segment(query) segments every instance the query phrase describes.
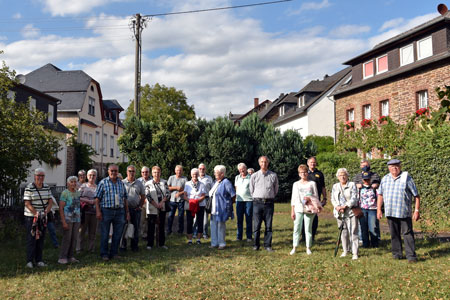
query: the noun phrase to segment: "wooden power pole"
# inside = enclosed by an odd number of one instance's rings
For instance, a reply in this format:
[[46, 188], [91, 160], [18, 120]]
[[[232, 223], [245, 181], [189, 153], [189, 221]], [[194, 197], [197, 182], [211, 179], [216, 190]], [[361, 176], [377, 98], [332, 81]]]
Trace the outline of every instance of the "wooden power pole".
[[141, 73], [141, 15], [136, 13], [136, 19], [134, 25], [134, 33], [136, 42], [135, 57], [135, 81], [134, 102], [134, 111], [136, 116], [140, 119], [140, 95]]

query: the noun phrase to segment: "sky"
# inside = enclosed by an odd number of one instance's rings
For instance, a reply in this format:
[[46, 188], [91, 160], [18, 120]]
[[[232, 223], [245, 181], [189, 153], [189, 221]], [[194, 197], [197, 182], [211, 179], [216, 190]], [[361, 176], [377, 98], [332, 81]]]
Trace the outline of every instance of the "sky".
[[[273, 4], [207, 12], [148, 17], [142, 36], [142, 85], [157, 83], [184, 91], [189, 105], [194, 105], [197, 116], [208, 119], [233, 113], [245, 113], [253, 107], [253, 98], [274, 100], [282, 93], [299, 91], [309, 82], [337, 72], [345, 67], [344, 62], [370, 49], [378, 43], [438, 16], [437, 7], [440, 1], [398, 0], [295, 0]], [[130, 26], [130, 22], [135, 14], [150, 15], [244, 5], [271, 1], [267, 0], [15, 0], [0, 0], [0, 48], [4, 53], [0, 55], [0, 59], [19, 74], [26, 74], [48, 63], [52, 64], [63, 70], [82, 70], [99, 82], [104, 99], [117, 99], [125, 110], [134, 96], [134, 76], [135, 44]]]

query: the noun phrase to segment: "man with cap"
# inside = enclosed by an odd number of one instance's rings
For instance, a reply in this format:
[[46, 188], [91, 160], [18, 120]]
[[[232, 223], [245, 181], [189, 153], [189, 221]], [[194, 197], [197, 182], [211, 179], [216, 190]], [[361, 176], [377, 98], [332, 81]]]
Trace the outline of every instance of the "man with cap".
[[[384, 202], [385, 214], [387, 218], [391, 237], [391, 250], [394, 259], [403, 259], [401, 235], [403, 235], [406, 257], [411, 264], [417, 262], [417, 257], [415, 251], [415, 243], [412, 220], [417, 221], [420, 219], [420, 198], [415, 184], [411, 176], [406, 172], [401, 170], [401, 162], [397, 159], [391, 159], [388, 163], [389, 174], [385, 175], [381, 181], [378, 191], [377, 214], [378, 219], [382, 219], [382, 206]], [[412, 214], [412, 201], [413, 197], [415, 202], [415, 209]]]
[[379, 222], [377, 218], [377, 192], [372, 183], [371, 182], [371, 173], [367, 172], [362, 172], [362, 181], [361, 188], [358, 189], [359, 195], [359, 204], [363, 212], [363, 216], [360, 220], [360, 232], [363, 245], [364, 248], [373, 247], [378, 247], [379, 243], [379, 239], [377, 234], [379, 231]]

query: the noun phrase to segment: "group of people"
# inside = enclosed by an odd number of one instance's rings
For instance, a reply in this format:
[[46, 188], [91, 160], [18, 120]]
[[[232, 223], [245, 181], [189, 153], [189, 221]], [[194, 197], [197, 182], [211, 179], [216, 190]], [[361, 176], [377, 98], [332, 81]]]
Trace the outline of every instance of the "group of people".
[[[202, 164], [190, 171], [191, 180], [183, 176], [183, 168], [180, 164], [175, 167], [175, 175], [170, 176], [167, 181], [161, 178], [161, 168], [155, 165], [151, 170], [143, 166], [140, 179], [136, 177], [136, 169], [133, 165], [127, 166], [127, 176], [123, 180], [119, 177], [118, 166], [113, 164], [108, 167], [108, 176], [96, 184], [97, 170], [80, 171], [77, 176], [70, 176], [67, 180], [67, 189], [62, 192], [59, 201], [59, 210], [63, 231], [58, 264], [77, 263], [75, 254], [83, 249], [94, 252], [97, 222], [100, 228], [100, 256], [103, 261], [119, 258], [119, 250], [126, 251], [128, 242], [124, 230], [125, 224], [132, 229], [130, 244], [131, 251], [138, 251], [143, 225], [146, 229], [147, 251], [155, 247], [155, 237], [158, 248], [168, 249], [165, 243], [166, 235], [171, 235], [175, 216], [178, 210], [178, 234], [184, 234], [185, 216], [187, 245], [201, 244], [201, 238], [207, 239], [210, 230], [210, 248], [226, 249], [226, 221], [234, 218], [233, 203], [236, 203], [237, 226], [236, 241], [244, 240], [244, 217], [246, 223], [245, 240], [253, 245], [253, 250], [258, 251], [261, 247], [261, 226], [265, 224], [263, 246], [266, 251], [272, 252], [272, 225], [275, 199], [279, 187], [277, 174], [269, 170], [269, 157], [262, 156], [257, 160], [260, 168], [256, 173], [241, 162], [237, 167], [239, 173], [232, 182], [226, 178], [226, 168], [222, 164], [214, 167], [214, 181], [206, 172], [206, 166]], [[358, 233], [360, 231], [364, 247], [378, 247], [380, 236], [378, 221], [382, 216], [382, 204], [387, 216], [392, 239], [392, 251], [394, 258], [402, 258], [401, 233], [405, 239], [406, 256], [409, 261], [416, 261], [411, 218], [411, 198], [415, 199], [414, 220], [418, 220], [420, 200], [412, 178], [400, 169], [400, 161], [394, 159], [388, 162], [389, 172], [380, 182], [379, 176], [371, 172], [368, 160], [361, 163], [362, 172], [357, 174], [352, 183], [348, 179], [348, 171], [343, 168], [338, 170], [336, 175], [339, 180], [333, 187], [330, 197], [339, 226], [343, 225], [342, 235], [343, 257], [351, 251], [354, 259], [358, 258]], [[294, 223], [292, 256], [298, 250], [302, 230], [306, 243], [306, 253], [310, 255], [318, 224], [318, 215], [327, 202], [327, 195], [323, 173], [316, 169], [317, 163], [315, 157], [310, 157], [306, 164], [298, 166], [299, 180], [293, 184], [291, 203], [291, 217]], [[43, 242], [47, 225], [52, 222], [52, 195], [50, 189], [44, 182], [45, 170], [39, 168], [34, 171], [34, 182], [27, 185], [24, 196], [25, 207], [24, 211], [27, 234], [27, 267], [46, 266], [42, 258]], [[353, 211], [354, 207], [362, 207], [363, 215], [359, 220]], [[165, 224], [167, 212], [167, 230]]]

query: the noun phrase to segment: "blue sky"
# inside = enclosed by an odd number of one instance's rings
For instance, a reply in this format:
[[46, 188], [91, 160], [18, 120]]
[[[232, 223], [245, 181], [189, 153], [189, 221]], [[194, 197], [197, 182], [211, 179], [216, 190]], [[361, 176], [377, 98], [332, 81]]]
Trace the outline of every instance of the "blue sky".
[[[431, 1], [355, 0], [314, 0], [306, 1], [294, 0], [289, 2], [246, 8], [192, 14], [156, 17], [148, 21], [143, 33], [142, 83], [157, 83], [183, 90], [199, 117], [211, 118], [224, 115], [231, 111], [235, 113], [244, 113], [252, 107], [254, 97], [273, 100], [280, 94], [299, 90], [308, 82], [336, 72], [345, 67], [342, 63], [374, 46], [384, 40], [438, 16], [436, 8], [440, 2]], [[133, 97], [134, 77], [134, 44], [128, 24], [134, 14], [139, 13], [143, 15], [241, 5], [263, 2], [268, 0], [124, 0], [33, 0], [11, 1], [0, 0], [0, 50], [4, 51], [0, 58], [19, 73], [25, 74], [47, 63], [51, 63], [64, 70], [82, 69], [99, 82], [105, 99], [117, 99], [125, 109]]]

